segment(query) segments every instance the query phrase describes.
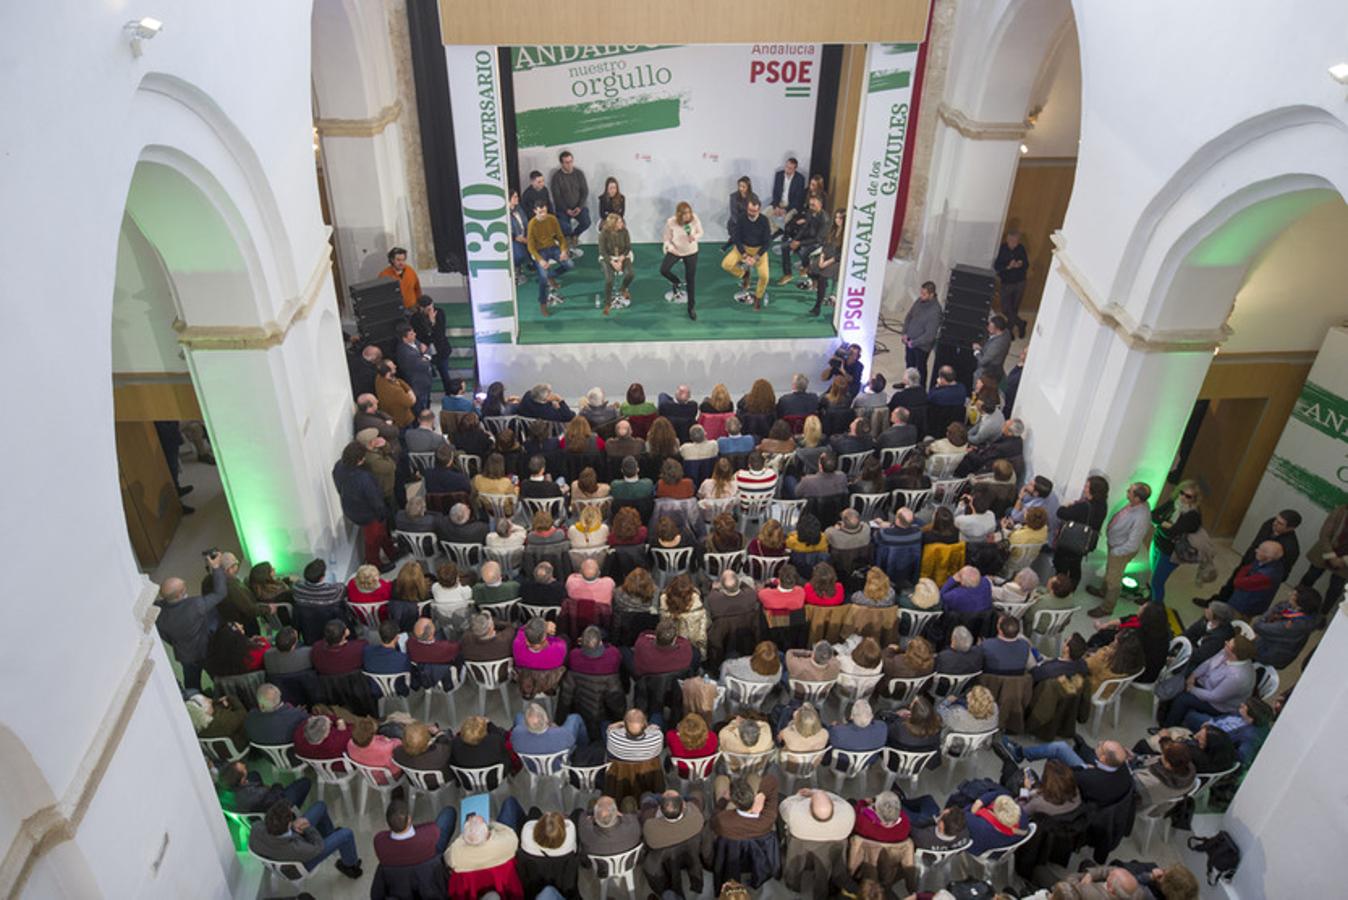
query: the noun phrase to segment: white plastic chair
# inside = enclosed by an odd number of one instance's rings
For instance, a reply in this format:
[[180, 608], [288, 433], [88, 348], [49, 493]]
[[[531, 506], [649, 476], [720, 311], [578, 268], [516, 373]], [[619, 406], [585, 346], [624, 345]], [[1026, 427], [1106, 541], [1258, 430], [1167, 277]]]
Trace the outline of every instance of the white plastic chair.
[[776, 577], [778, 571], [788, 560], [788, 556], [766, 556], [750, 555], [746, 557], [748, 572], [755, 581], [761, 585]]
[[267, 757], [276, 773], [288, 773], [295, 777], [304, 771], [305, 765], [302, 761], [296, 762], [293, 755], [294, 743], [288, 743], [271, 745], [265, 744], [250, 743], [252, 749], [259, 751]]
[[718, 553], [706, 552], [703, 556], [703, 570], [707, 578], [713, 582], [717, 581], [722, 572], [728, 568], [737, 573], [743, 571], [746, 559], [746, 550], [741, 550], [732, 552]]
[[911, 793], [916, 787], [917, 779], [937, 755], [937, 751], [906, 751], [886, 746], [884, 750], [884, 764], [888, 780], [887, 785], [890, 790], [900, 778], [906, 781]]
[[1255, 691], [1262, 701], [1271, 702], [1278, 692], [1280, 685], [1280, 679], [1277, 670], [1267, 664], [1255, 662], [1254, 669], [1256, 674]]
[[[575, 801], [579, 801], [580, 796], [599, 792], [597, 781], [599, 775], [607, 771], [608, 765], [604, 763], [599, 765], [579, 767], [568, 764], [564, 766], [567, 784], [571, 785], [576, 793]], [[572, 806], [579, 806], [579, 802], [573, 802]]]
[[520, 430], [518, 426], [519, 422], [519, 417], [511, 415], [507, 416], [482, 417], [482, 422], [490, 433], [497, 437], [507, 429], [515, 431], [518, 436]]
[[467, 677], [477, 684], [478, 688], [480, 714], [486, 716], [486, 700], [488, 691], [493, 690], [500, 691], [507, 718], [511, 717], [508, 688], [512, 681], [514, 672], [513, 659], [507, 659], [492, 661], [465, 661], [464, 665]]
[[922, 890], [933, 884], [945, 884], [950, 880], [947, 874], [952, 859], [961, 854], [969, 847], [971, 842], [967, 840], [945, 849], [917, 849], [915, 855], [915, 865], [917, 869], [918, 890]]
[[915, 449], [916, 445], [910, 445], [902, 447], [888, 447], [879, 449], [880, 461], [883, 469], [887, 469], [898, 463], [902, 463], [910, 453]]
[[752, 522], [754, 532], [771, 515], [770, 510], [773, 498], [773, 491], [742, 491], [737, 495], [739, 524], [742, 532], [747, 536], [750, 532], [750, 526]]
[[[316, 777], [316, 796], [321, 797], [321, 789], [323, 785], [331, 785], [337, 788], [348, 810], [355, 811], [350, 792], [352, 781], [357, 774], [355, 770], [345, 766], [345, 758], [329, 759], [314, 759], [298, 757], [313, 770]], [[338, 771], [338, 767], [343, 767], [346, 771]]]
[[898, 677], [886, 678], [885, 697], [888, 701], [892, 701], [900, 708], [906, 707], [934, 677], [933, 673], [928, 675], [906, 678]]
[[523, 612], [524, 621], [534, 618], [542, 618], [547, 621], [555, 621], [560, 610], [560, 606], [552, 606], [528, 604], [520, 602], [517, 608]]
[[480, 472], [482, 467], [482, 461], [479, 455], [457, 452], [455, 454], [455, 465], [466, 477], [470, 479]]
[[424, 451], [416, 452], [408, 451], [409, 464], [412, 474], [417, 474], [433, 468], [436, 462], [436, 451]]
[[1031, 544], [1012, 544], [1006, 565], [1003, 570], [1003, 576], [1008, 579], [1012, 578], [1023, 569], [1028, 567], [1035, 561], [1046, 546], [1045, 541]]
[[943, 506], [954, 509], [960, 498], [966, 491], [968, 479], [964, 478], [937, 479], [933, 478], [932, 483], [932, 502], [939, 506]]
[[861, 469], [865, 461], [873, 455], [873, 450], [843, 454], [838, 456], [838, 468], [851, 480]]
[[1156, 829], [1160, 827], [1163, 845], [1168, 845], [1172, 826], [1168, 814], [1183, 801], [1196, 795], [1203, 787], [1202, 779], [1196, 777], [1193, 785], [1183, 795], [1152, 804], [1137, 811], [1135, 824], [1142, 832], [1142, 836], [1137, 836], [1136, 828], [1134, 835], [1138, 844], [1144, 851], [1148, 849]]
[[433, 568], [433, 562], [439, 551], [439, 544], [437, 536], [432, 532], [414, 532], [395, 530], [393, 534], [394, 538], [405, 543], [416, 560], [426, 566]]
[[1155, 684], [1184, 668], [1187, 664], [1192, 655], [1192, 645], [1188, 638], [1182, 635], [1172, 638], [1167, 653], [1167, 661], [1158, 674], [1154, 683], [1140, 683], [1136, 681], [1130, 683], [1129, 687], [1144, 693], [1150, 694], [1152, 698], [1153, 718], [1158, 714], [1160, 700], [1155, 696]]
[[463, 793], [489, 793], [506, 785], [505, 764], [496, 764], [492, 766], [476, 768], [464, 768], [451, 765], [450, 771], [453, 778]]
[[382, 797], [380, 809], [386, 808], [392, 792], [398, 788], [403, 780], [401, 775], [395, 778], [390, 771], [382, 767], [371, 767], [355, 761], [346, 754], [345, 759], [348, 766], [355, 770], [361, 777], [361, 781], [367, 790], [360, 790], [359, 795], [359, 805], [358, 816], [363, 820], [366, 811], [368, 794], [371, 789]]
[[1191, 796], [1195, 799], [1196, 809], [1200, 807], [1202, 797], [1212, 786], [1239, 771], [1242, 765], [1238, 762], [1224, 770], [1212, 773], [1199, 773], [1197, 777], [1198, 783]]
[[653, 562], [653, 574], [658, 585], [663, 588], [679, 574], [687, 572], [691, 563], [694, 548], [690, 547], [675, 548], [671, 549], [654, 546], [650, 548]]
[[1034, 605], [1036, 601], [1032, 600], [1024, 602], [1011, 602], [999, 600], [993, 600], [993, 607], [999, 612], [1021, 621], [1027, 613]]
[[487, 509], [494, 525], [495, 521], [503, 518], [510, 519], [520, 507], [519, 498], [514, 494], [496, 494], [483, 492], [477, 495], [480, 506]]
[[1089, 730], [1092, 734], [1099, 735], [1099, 729], [1105, 711], [1112, 709], [1112, 721], [1114, 729], [1118, 728], [1120, 701], [1127, 687], [1137, 679], [1141, 672], [1130, 675], [1108, 679], [1101, 682], [1094, 692], [1091, 698], [1092, 712]]
[[941, 454], [937, 453], [928, 457], [925, 467], [927, 476], [934, 481], [950, 478], [966, 454], [962, 453], [949, 453]]
[[608, 856], [590, 855], [589, 858], [601, 887], [600, 900], [607, 900], [610, 882], [620, 882], [624, 887], [629, 898], [635, 896], [635, 871], [645, 845], [639, 845], [622, 854]]
[[1030, 822], [1026, 833], [1014, 843], [1005, 847], [993, 848], [975, 856], [968, 855], [969, 864], [980, 873], [978, 877], [991, 884], [1006, 884], [1010, 882], [1010, 868], [1016, 850], [1030, 840], [1037, 830], [1037, 823]]
[[921, 636], [930, 622], [942, 616], [942, 610], [923, 610], [901, 608], [899, 610], [899, 631], [902, 636], [913, 637]]
[[1054, 650], [1052, 655], [1057, 656], [1061, 651], [1061, 645], [1064, 632], [1077, 610], [1074, 606], [1062, 609], [1035, 609], [1030, 631], [1040, 640], [1044, 642], [1053, 642]]
[[551, 516], [555, 525], [560, 526], [566, 521], [566, 500], [562, 497], [549, 497], [547, 498], [522, 498], [521, 502], [527, 516], [530, 520], [540, 511], [545, 512]]
[[568, 551], [570, 556], [573, 571], [579, 571], [584, 562], [588, 559], [594, 559], [602, 572], [611, 550], [606, 545], [601, 547], [579, 548], [573, 548]]
[[484, 546], [479, 544], [451, 542], [442, 540], [440, 545], [444, 553], [455, 565], [461, 571], [474, 571], [480, 568], [484, 560]]
[[562, 782], [565, 776], [565, 769], [572, 755], [572, 749], [549, 754], [528, 754], [516, 752], [529, 779], [531, 795], [536, 802], [540, 800], [538, 785], [542, 779], [554, 780], [557, 786], [559, 808], [565, 805], [562, 793]]
[[204, 754], [219, 765], [225, 765], [243, 758], [248, 755], [249, 749], [246, 744], [241, 750], [235, 748], [232, 738], [228, 736], [205, 738], [198, 737], [198, 742]]
[[299, 886], [305, 881], [310, 873], [303, 863], [298, 862], [273, 860], [259, 855], [249, 849], [249, 855], [260, 862], [265, 872], [263, 879], [265, 883], [269, 877], [276, 876], [293, 886]]
[[868, 522], [873, 519], [887, 517], [889, 502], [892, 496], [892, 491], [883, 493], [857, 493], [849, 495], [849, 505], [857, 510], [863, 522]]
[[699, 783], [704, 782], [709, 778], [719, 759], [719, 754], [715, 753], [701, 757], [673, 757], [666, 747], [667, 768], [674, 776], [691, 783]]
[[757, 682], [742, 680], [726, 674], [723, 679], [725, 686], [727, 701], [739, 709], [749, 708], [755, 710], [760, 710], [764, 701], [772, 692], [779, 682], [773, 681]]
[[581, 498], [573, 499], [572, 503], [576, 513], [577, 519], [579, 519], [579, 515], [586, 507], [595, 507], [600, 513], [602, 518], [606, 521], [609, 519], [609, 513], [612, 503], [612, 497], [599, 497], [597, 498]]
[[420, 796], [425, 795], [431, 800], [433, 813], [442, 805], [438, 801], [439, 794], [452, 783], [440, 770], [421, 770], [404, 767], [403, 772], [408, 784], [408, 799], [409, 811], [415, 816], [416, 801]]
[[932, 494], [932, 489], [910, 489], [898, 488], [891, 492], [892, 498], [892, 508], [896, 510], [906, 507], [912, 512], [916, 513], [929, 502]]
[[934, 673], [932, 691], [934, 696], [939, 700], [951, 696], [960, 696], [972, 681], [982, 674], [982, 670], [970, 673], [962, 674]]
[[400, 682], [406, 682], [406, 687], [409, 693], [411, 688], [411, 672], [386, 674], [363, 671], [364, 675], [373, 681], [379, 690], [379, 696], [377, 702], [379, 714], [381, 718], [385, 715], [386, 701], [390, 699], [401, 699], [410, 714], [410, 706], [405, 695], [398, 694], [398, 686]]
[[836, 679], [824, 681], [806, 680], [790, 678], [789, 683], [792, 694], [811, 704], [817, 709], [821, 709], [836, 684]]
[[387, 600], [371, 603], [358, 603], [348, 602], [348, 606], [354, 615], [366, 628], [374, 630], [379, 627], [381, 616], [383, 611], [387, 605]]
[[871, 765], [874, 760], [881, 757], [884, 749], [859, 751], [850, 751], [833, 748], [830, 764], [837, 783], [837, 792], [841, 794], [845, 784], [860, 774]]
[[799, 781], [805, 781], [811, 784], [815, 783], [818, 769], [824, 757], [831, 751], [826, 747], [817, 751], [805, 752], [794, 752], [783, 749], [778, 750], [778, 761], [784, 773], [793, 785]]
[[484, 546], [482, 553], [485, 561], [496, 561], [501, 566], [504, 577], [513, 578], [519, 575], [523, 557], [523, 547], [506, 550]]
[[861, 676], [844, 672], [840, 672], [837, 679], [835, 692], [840, 704], [840, 712], [846, 713], [848, 706], [860, 699], [869, 699], [884, 676], [883, 673]]
[[732, 775], [743, 775], [756, 772], [763, 772], [776, 757], [776, 747], [768, 750], [754, 753], [740, 753], [722, 750], [717, 754], [723, 763], [726, 773]]
[[998, 729], [975, 733], [949, 732], [942, 735], [941, 752], [947, 772], [948, 784], [953, 788], [956, 771], [960, 764], [968, 764], [977, 751], [989, 747], [997, 735]]
[[808, 499], [774, 499], [770, 505], [770, 511], [773, 517], [777, 518], [784, 530], [788, 533], [795, 528], [801, 514], [808, 503]]

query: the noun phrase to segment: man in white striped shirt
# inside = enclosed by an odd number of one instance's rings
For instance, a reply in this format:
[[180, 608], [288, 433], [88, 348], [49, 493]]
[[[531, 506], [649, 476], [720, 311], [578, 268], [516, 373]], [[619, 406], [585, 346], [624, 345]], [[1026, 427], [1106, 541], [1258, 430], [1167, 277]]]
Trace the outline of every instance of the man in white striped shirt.
[[628, 711], [621, 723], [615, 722], [609, 726], [606, 735], [606, 748], [611, 759], [626, 762], [642, 762], [658, 758], [662, 754], [664, 739], [658, 726], [649, 724], [644, 712], [635, 708]]
[[761, 451], [753, 450], [747, 456], [747, 468], [736, 471], [735, 480], [737, 489], [742, 494], [773, 495], [777, 484], [778, 472], [766, 466], [764, 456]]

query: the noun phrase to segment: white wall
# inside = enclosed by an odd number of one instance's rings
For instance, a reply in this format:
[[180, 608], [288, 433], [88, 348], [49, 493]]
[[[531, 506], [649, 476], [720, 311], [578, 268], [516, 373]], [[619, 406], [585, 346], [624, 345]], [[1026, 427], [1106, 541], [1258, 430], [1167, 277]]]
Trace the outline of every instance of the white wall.
[[129, 215], [123, 219], [118, 241], [113, 309], [112, 348], [112, 370], [116, 373], [187, 373], [187, 364], [172, 325], [177, 313], [173, 289], [159, 253], [148, 241]]
[[[310, 137], [309, 14], [308, 4], [277, 4], [251, 0], [223, 5], [161, 0], [151, 9], [56, 0], [36, 12], [9, 6], [0, 17], [0, 105], [11, 122], [28, 124], [7, 132], [0, 186], [7, 210], [0, 260], [8, 273], [5, 333], [20, 347], [52, 346], [54, 315], [58, 315], [61, 365], [42, 368], [43, 409], [80, 409], [80, 439], [62, 442], [41, 434], [4, 443], [0, 464], [9, 473], [4, 505], [15, 514], [7, 549], [21, 564], [10, 577], [12, 597], [41, 597], [44, 608], [63, 610], [60, 640], [14, 641], [0, 660], [0, 718], [68, 814], [89, 782], [98, 786], [74, 839], [38, 862], [28, 896], [90, 897], [78, 873], [86, 865], [106, 897], [226, 896], [234, 870], [226, 833], [201, 767], [192, 765], [194, 744], [163, 657], [152, 634], [150, 683], [118, 722], [145, 631], [135, 606], [145, 586], [130, 550], [118, 487], [109, 374], [112, 370], [112, 309], [121, 225], [134, 167], [148, 145], [183, 148], [216, 182], [208, 188], [235, 199], [241, 216], [231, 227], [266, 251], [256, 309], [233, 310], [244, 321], [265, 322], [299, 296], [326, 247], [326, 231], [319, 217]], [[133, 60], [122, 31], [128, 17], [151, 13], [165, 22], [163, 31]], [[20, 821], [38, 810], [32, 798], [17, 797], [0, 804], [0, 838], [7, 850]], [[183, 90], [177, 94], [136, 90], [151, 72]], [[99, 781], [89, 781], [102, 747], [116, 746]], [[157, 873], [151, 872], [166, 829], [174, 833]], [[56, 542], [74, 523], [79, 537]], [[59, 670], [70, 677], [32, 678]]]
[[1023, 141], [1027, 149], [1026, 158], [1074, 158], [1077, 153], [1082, 111], [1081, 100], [1080, 48], [1074, 22], [1065, 23], [1049, 57], [1045, 61], [1030, 100], [1032, 110], [1036, 105], [1040, 110], [1032, 128]]

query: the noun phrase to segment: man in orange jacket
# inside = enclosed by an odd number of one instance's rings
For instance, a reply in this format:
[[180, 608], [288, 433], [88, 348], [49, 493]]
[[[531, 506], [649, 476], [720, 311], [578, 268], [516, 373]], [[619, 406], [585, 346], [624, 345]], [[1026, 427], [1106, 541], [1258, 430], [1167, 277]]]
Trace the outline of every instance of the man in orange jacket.
[[394, 247], [388, 251], [387, 257], [390, 265], [379, 273], [381, 277], [391, 277], [398, 281], [403, 300], [403, 306], [408, 309], [414, 309], [421, 294], [421, 290], [418, 277], [414, 269], [407, 265], [407, 250], [400, 247]]

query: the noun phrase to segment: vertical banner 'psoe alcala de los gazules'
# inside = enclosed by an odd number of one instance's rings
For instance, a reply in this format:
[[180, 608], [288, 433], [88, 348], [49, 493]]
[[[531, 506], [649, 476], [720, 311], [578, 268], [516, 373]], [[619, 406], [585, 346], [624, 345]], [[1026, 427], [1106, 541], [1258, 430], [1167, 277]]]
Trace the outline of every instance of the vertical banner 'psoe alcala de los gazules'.
[[848, 236], [845, 249], [843, 286], [839, 297], [837, 325], [841, 339], [862, 346], [862, 361], [869, 372], [882, 297], [883, 280], [908, 127], [913, 75], [918, 59], [918, 44], [871, 44], [867, 54], [867, 92], [864, 98], [853, 173], [852, 196], [848, 211]]

